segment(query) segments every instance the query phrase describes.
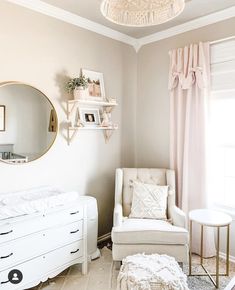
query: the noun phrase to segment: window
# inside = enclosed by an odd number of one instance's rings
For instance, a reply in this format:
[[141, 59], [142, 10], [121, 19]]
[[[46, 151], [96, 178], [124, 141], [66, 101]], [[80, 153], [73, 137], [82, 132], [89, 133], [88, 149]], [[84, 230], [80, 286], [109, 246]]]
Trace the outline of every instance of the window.
[[211, 50], [211, 82], [212, 92], [209, 105], [209, 121], [208, 132], [209, 137], [208, 156], [209, 189], [210, 199], [217, 205], [221, 205], [235, 209], [235, 39], [212, 45]]

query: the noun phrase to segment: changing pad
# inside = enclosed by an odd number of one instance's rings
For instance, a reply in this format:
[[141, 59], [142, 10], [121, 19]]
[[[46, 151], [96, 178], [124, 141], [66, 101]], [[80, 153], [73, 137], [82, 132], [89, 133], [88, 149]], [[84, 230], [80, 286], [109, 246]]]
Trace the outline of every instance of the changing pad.
[[30, 214], [38, 212], [44, 212], [50, 209], [54, 208], [58, 206], [62, 206], [72, 202], [78, 199], [79, 195], [77, 191], [65, 192], [60, 190], [54, 187], [42, 187], [38, 188], [10, 193], [4, 193], [0, 194], [0, 220], [23, 215]]

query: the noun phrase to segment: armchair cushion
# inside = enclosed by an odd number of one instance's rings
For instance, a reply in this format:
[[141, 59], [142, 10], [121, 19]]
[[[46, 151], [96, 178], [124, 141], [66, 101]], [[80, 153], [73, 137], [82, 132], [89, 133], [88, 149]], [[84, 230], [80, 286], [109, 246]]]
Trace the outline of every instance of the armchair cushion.
[[180, 245], [184, 245], [188, 243], [188, 233], [186, 229], [179, 227], [174, 226], [168, 222], [162, 220], [140, 219], [134, 219], [128, 218], [123, 221], [122, 225], [115, 227], [113, 227], [112, 232], [112, 239], [113, 243], [118, 244], [151, 244]]
[[168, 186], [160, 186], [152, 184], [143, 183], [134, 181], [133, 184], [133, 196], [131, 210], [129, 217], [133, 218], [137, 218], [160, 219], [167, 219], [166, 212], [167, 208], [167, 204]]

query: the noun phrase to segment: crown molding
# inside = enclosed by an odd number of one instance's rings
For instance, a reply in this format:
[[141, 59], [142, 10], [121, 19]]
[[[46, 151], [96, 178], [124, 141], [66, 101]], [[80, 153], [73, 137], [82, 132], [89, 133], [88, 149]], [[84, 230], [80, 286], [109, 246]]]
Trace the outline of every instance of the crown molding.
[[145, 37], [139, 38], [138, 39], [117, 31], [105, 26], [72, 13], [63, 9], [54, 6], [46, 3], [40, 0], [4, 0], [12, 3], [21, 6], [57, 19], [76, 26], [99, 34], [110, 38], [127, 44], [133, 46], [136, 52], [138, 52], [142, 46], [155, 42], [196, 29], [212, 24], [234, 17], [235, 17], [235, 6], [225, 9], [221, 11], [210, 14], [185, 23], [150, 35]]
[[139, 46], [141, 47], [145, 45], [177, 35], [193, 30], [212, 24], [225, 20], [230, 18], [235, 17], [235, 6], [232, 6], [232, 7], [204, 16], [201, 17], [191, 21], [189, 21], [183, 24], [175, 26], [166, 30], [161, 31], [139, 39]]
[[137, 41], [136, 39], [125, 34], [117, 31], [95, 22], [82, 17], [65, 10], [46, 3], [40, 0], [6, 0], [6, 1], [32, 10], [68, 23], [85, 29], [113, 39], [125, 43], [134, 47], [134, 49], [137, 45]]

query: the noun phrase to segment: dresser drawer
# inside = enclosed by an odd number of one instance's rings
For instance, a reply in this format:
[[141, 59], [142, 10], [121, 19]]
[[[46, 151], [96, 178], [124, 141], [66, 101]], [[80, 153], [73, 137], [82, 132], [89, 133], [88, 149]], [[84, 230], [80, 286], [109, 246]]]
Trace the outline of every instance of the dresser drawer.
[[66, 245], [82, 239], [83, 235], [83, 221], [81, 220], [71, 224], [65, 225], [61, 227], [57, 227], [37, 233], [12, 241], [8, 243], [5, 243], [0, 246], [0, 270], [6, 269], [18, 263], [21, 263], [28, 260], [46, 253]]
[[73, 205], [73, 206], [61, 209], [62, 210], [55, 210], [49, 213], [42, 214], [38, 214], [34, 216], [27, 216], [23, 218], [19, 218], [19, 220], [13, 219], [17, 221], [15, 222], [1, 223], [0, 226], [0, 244], [37, 232], [41, 231], [45, 229], [50, 228], [57, 226], [61, 226], [67, 224], [83, 219], [83, 207], [79, 205]]
[[[51, 252], [45, 255], [41, 256], [19, 265], [13, 267], [7, 270], [0, 272], [0, 289], [9, 290], [19, 290], [26, 289], [32, 285], [36, 285], [42, 280], [44, 280], [50, 277], [50, 273], [53, 273], [55, 269], [61, 268], [63, 271], [63, 265], [71, 263], [71, 264], [78, 262], [82, 262], [83, 249], [83, 245], [82, 240], [68, 245], [64, 247]], [[14, 269], [19, 270], [23, 275], [23, 280], [18, 284], [13, 284], [8, 282], [8, 273]]]

